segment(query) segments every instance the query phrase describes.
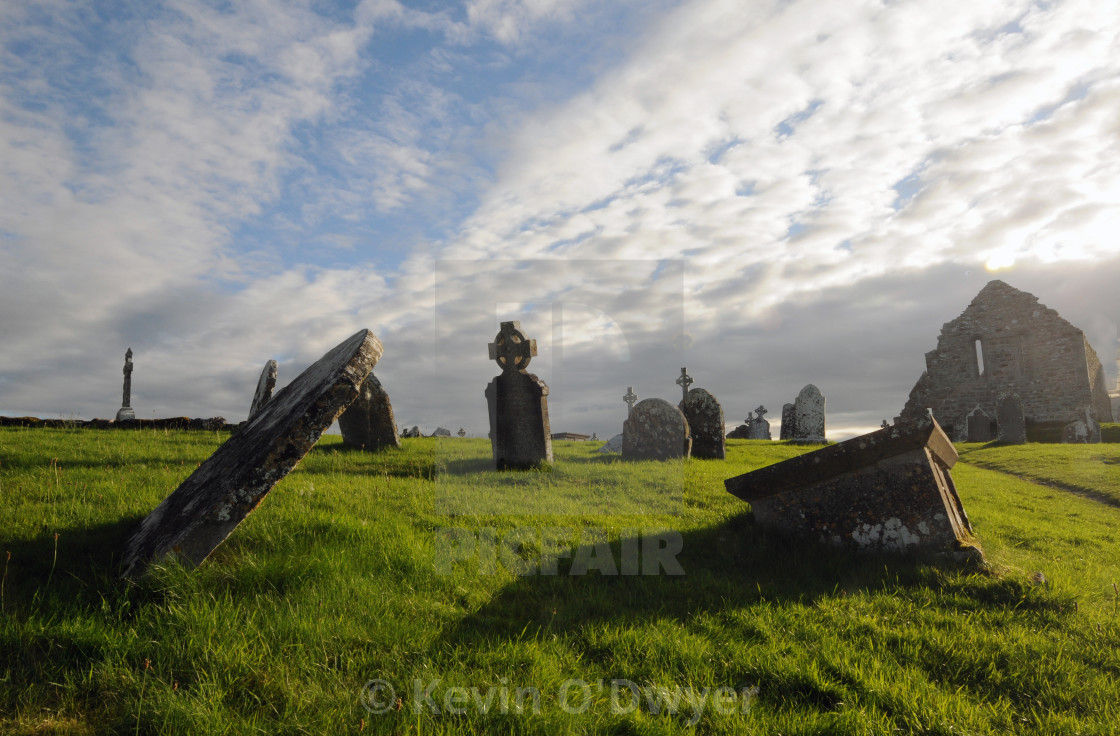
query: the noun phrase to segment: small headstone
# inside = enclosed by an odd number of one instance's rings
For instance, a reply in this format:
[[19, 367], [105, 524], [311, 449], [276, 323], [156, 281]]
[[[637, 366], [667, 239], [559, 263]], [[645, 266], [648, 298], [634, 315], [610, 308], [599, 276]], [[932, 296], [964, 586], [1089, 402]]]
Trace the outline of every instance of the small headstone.
[[457, 433], [458, 437], [462, 438], [466, 436], [467, 432], [466, 434], [465, 428], [460, 427]]
[[691, 455], [698, 458], [725, 459], [724, 416], [722, 407], [712, 394], [701, 388], [689, 389], [686, 397], [679, 406], [687, 421], [692, 440]]
[[991, 442], [990, 419], [986, 413], [978, 406], [967, 416], [967, 442]]
[[260, 375], [248, 416], [249, 420], [258, 413], [271, 398], [278, 379], [278, 365], [276, 360], [270, 359], [266, 363]]
[[590, 441], [598, 441], [599, 439], [597, 435], [597, 433], [593, 432], [593, 434], [590, 439]]
[[1090, 411], [1086, 408], [1084, 419], [1079, 419], [1066, 425], [1063, 430], [1062, 442], [1073, 444], [1095, 444], [1101, 442], [1101, 432], [1100, 425], [1093, 418]]
[[761, 404], [752, 414], [751, 418], [748, 421], [748, 439], [768, 440], [772, 439], [769, 422], [764, 419], [764, 415], [769, 412]]
[[927, 551], [962, 558], [983, 558], [949, 471], [959, 457], [951, 441], [935, 422], [905, 428], [891, 427], [854, 438], [724, 481], [728, 492], [750, 503], [756, 523], [825, 543], [869, 551]]
[[628, 416], [632, 413], [634, 404], [638, 400], [638, 396], [633, 391], [632, 386], [629, 386], [626, 394], [622, 397], [624, 402], [628, 405]]
[[812, 443], [826, 443], [825, 432], [825, 399], [817, 387], [812, 384], [807, 384], [799, 393], [794, 403], [794, 433], [792, 439], [799, 442]]
[[525, 370], [536, 353], [536, 342], [525, 337], [519, 330], [519, 321], [501, 322], [500, 330], [489, 347], [489, 357], [497, 362], [503, 372], [489, 383], [485, 391], [490, 421], [493, 460], [497, 469], [525, 469], [553, 462], [547, 399], [549, 386]]
[[372, 452], [389, 447], [400, 447], [400, 442], [392, 407], [388, 395], [380, 381], [371, 372], [362, 383], [358, 397], [339, 417], [338, 422], [344, 444]]
[[124, 378], [123, 383], [122, 407], [118, 410], [116, 417], [117, 422], [129, 421], [135, 419], [135, 413], [130, 403], [131, 395], [131, 377], [133, 370], [132, 351], [129, 347], [126, 352], [125, 363], [123, 369]]
[[199, 565], [297, 464], [346, 407], [357, 397], [361, 385], [383, 353], [380, 341], [367, 330], [362, 330], [332, 349], [271, 399], [265, 408], [228, 439], [144, 520], [128, 541], [123, 558], [123, 575], [131, 577], [142, 573], [148, 564], [173, 553], [190, 565]]
[[414, 425], [411, 429], [407, 429], [401, 432], [400, 435], [401, 438], [418, 438], [423, 436], [418, 427], [419, 426]]
[[448, 437], [452, 436], [450, 430], [442, 427], [437, 427], [437, 429], [433, 432], [432, 437]]
[[1007, 444], [1026, 444], [1026, 436], [1025, 419], [1021, 401], [1018, 394], [1011, 394], [998, 399], [996, 418], [1000, 441]]
[[650, 398], [637, 403], [632, 414], [624, 423], [622, 456], [627, 460], [664, 459], [690, 456], [691, 442], [689, 426], [684, 414], [678, 407], [662, 399]]
[[793, 403], [787, 403], [783, 405], [780, 432], [780, 440], [790, 440], [794, 438], [795, 432], [795, 407]]
[[624, 435], [620, 433], [609, 439], [598, 451], [601, 453], [621, 453], [623, 446], [623, 439]]

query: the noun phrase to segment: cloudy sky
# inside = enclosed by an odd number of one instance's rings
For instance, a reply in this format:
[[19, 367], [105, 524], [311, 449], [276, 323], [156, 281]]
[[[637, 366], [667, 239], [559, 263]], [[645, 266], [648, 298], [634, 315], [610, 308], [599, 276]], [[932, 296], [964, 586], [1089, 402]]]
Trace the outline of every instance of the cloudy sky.
[[1087, 333], [1115, 385], [1120, 283], [1120, 4], [1095, 0], [570, 0], [155, 1], [37, 0], [0, 3], [0, 414], [111, 419], [119, 406], [124, 351], [134, 349], [133, 404], [138, 416], [245, 417], [264, 361], [279, 360], [281, 386], [345, 337], [368, 326], [386, 346], [376, 372], [390, 393], [400, 424], [487, 433], [483, 388], [497, 370], [486, 354], [500, 320], [519, 319], [540, 350], [530, 367], [549, 383], [553, 431], [620, 432], [625, 391], [677, 400], [680, 366], [721, 400], [730, 425], [765, 404], [776, 429], [781, 407], [811, 381], [827, 396], [832, 439], [871, 429], [899, 412], [941, 329], [993, 277], [1031, 292]]

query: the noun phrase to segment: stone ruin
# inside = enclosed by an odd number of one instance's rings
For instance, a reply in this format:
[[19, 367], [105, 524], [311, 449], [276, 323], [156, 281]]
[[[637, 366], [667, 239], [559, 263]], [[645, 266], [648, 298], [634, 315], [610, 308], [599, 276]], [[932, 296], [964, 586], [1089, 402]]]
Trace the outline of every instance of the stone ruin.
[[198, 565], [212, 553], [251, 511], [259, 505], [271, 489], [294, 468], [340, 414], [358, 395], [361, 386], [382, 354], [381, 342], [367, 330], [362, 330], [335, 347], [274, 396], [263, 409], [225, 442], [146, 518], [128, 540], [123, 557], [122, 576], [133, 577], [142, 574], [149, 564], [173, 554], [186, 564]]
[[344, 444], [368, 451], [377, 451], [385, 448], [401, 446], [393, 411], [388, 394], [378, 379], [370, 372], [360, 387], [358, 396], [337, 419]]
[[266, 363], [260, 374], [248, 416], [249, 420], [260, 411], [271, 398], [278, 379], [278, 365], [276, 360], [270, 359]]
[[650, 398], [638, 402], [624, 425], [622, 445], [622, 456], [624, 460], [660, 460], [690, 456], [692, 442], [687, 419], [681, 409], [662, 399]]
[[751, 504], [756, 523], [827, 544], [869, 551], [937, 553], [965, 559], [984, 559], [949, 472], [959, 455], [939, 425], [932, 421], [925, 424], [880, 429], [725, 481], [727, 491]]
[[133, 370], [132, 351], [129, 347], [126, 352], [123, 370], [124, 380], [123, 378], [122, 404], [121, 408], [117, 412], [115, 420], [118, 422], [126, 422], [136, 419], [134, 410], [131, 406], [131, 379]]
[[488, 408], [493, 459], [497, 470], [531, 468], [553, 461], [547, 400], [548, 386], [535, 375], [525, 371], [532, 358], [537, 354], [536, 341], [526, 338], [519, 330], [519, 321], [502, 322], [493, 344], [489, 344], [489, 358], [497, 362], [503, 372], [489, 383], [485, 391]]
[[968, 416], [977, 406], [989, 417], [996, 416], [999, 397], [1014, 394], [1019, 395], [1027, 428], [1059, 430], [1076, 421], [1092, 425], [1113, 420], [1101, 362], [1083, 333], [1029, 293], [1013, 288], [999, 279], [986, 284], [959, 317], [943, 325], [936, 348], [925, 355], [926, 371], [919, 377], [896, 423], [924, 423], [928, 408], [950, 437], [960, 442], [968, 438]]

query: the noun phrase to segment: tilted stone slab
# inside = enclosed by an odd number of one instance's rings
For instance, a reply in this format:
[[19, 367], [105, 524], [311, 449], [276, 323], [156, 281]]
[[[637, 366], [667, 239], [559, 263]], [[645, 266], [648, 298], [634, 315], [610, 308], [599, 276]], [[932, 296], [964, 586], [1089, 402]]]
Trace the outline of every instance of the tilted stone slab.
[[870, 551], [912, 551], [944, 553], [963, 558], [983, 558], [949, 471], [959, 456], [949, 439], [934, 421], [918, 427], [889, 427], [724, 481], [727, 491], [751, 504], [757, 523], [830, 544]]
[[384, 448], [400, 446], [400, 441], [392, 407], [388, 395], [380, 381], [371, 372], [360, 387], [357, 399], [350, 404], [339, 417], [338, 421], [343, 440], [346, 445], [370, 451], [377, 451]]
[[382, 355], [382, 343], [367, 330], [362, 330], [334, 348], [278, 393], [266, 405], [143, 520], [126, 545], [122, 574], [127, 577], [142, 574], [150, 563], [173, 554], [189, 565], [199, 565], [300, 461], [343, 410], [357, 397], [360, 386]]
[[684, 413], [676, 406], [661, 398], [651, 398], [637, 402], [630, 416], [624, 423], [622, 455], [624, 460], [665, 459], [690, 456], [691, 446], [690, 429]]
[[248, 416], [250, 419], [262, 409], [272, 397], [278, 378], [278, 365], [276, 360], [270, 359], [265, 365], [260, 375], [254, 396]]

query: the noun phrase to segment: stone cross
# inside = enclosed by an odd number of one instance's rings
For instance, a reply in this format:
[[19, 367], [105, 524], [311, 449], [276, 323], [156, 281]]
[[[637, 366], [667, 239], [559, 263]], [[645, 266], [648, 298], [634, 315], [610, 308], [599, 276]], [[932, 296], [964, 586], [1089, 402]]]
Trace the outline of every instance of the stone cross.
[[768, 411], [764, 406], [760, 405], [754, 412], [757, 416], [758, 419], [762, 419], [763, 417]]
[[532, 357], [537, 355], [537, 347], [535, 339], [527, 339], [520, 331], [520, 321], [501, 322], [500, 331], [496, 337], [495, 342], [488, 345], [490, 359], [496, 361], [506, 374], [524, 370], [529, 364]]
[[123, 370], [124, 377], [123, 386], [122, 406], [118, 411], [116, 417], [116, 421], [126, 421], [135, 419], [135, 411], [130, 407], [131, 397], [131, 375], [133, 371], [132, 352], [131, 348], [127, 348]]
[[745, 422], [748, 426], [752, 424], [753, 423], [755, 418], [754, 416], [754, 412], [753, 411], [748, 413], [748, 417], [746, 418]]
[[695, 380], [689, 376], [688, 376], [686, 367], [682, 367], [680, 377], [674, 382], [682, 387], [682, 400], [687, 399], [689, 387]]
[[462, 438], [466, 436], [466, 432], [464, 428], [461, 427], [458, 431], [457, 434], [460, 438]]
[[628, 405], [628, 417], [632, 414], [634, 403], [638, 400], [638, 396], [633, 391], [631, 386], [629, 386], [626, 394], [622, 398], [624, 402]]

